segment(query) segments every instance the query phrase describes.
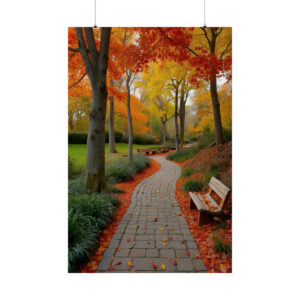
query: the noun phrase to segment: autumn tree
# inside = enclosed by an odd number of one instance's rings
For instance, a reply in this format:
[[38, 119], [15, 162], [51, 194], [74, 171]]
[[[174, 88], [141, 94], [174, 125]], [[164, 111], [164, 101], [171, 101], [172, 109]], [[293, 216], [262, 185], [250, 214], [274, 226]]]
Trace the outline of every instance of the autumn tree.
[[166, 125], [169, 120], [174, 116], [174, 109], [171, 104], [172, 100], [172, 95], [168, 89], [166, 89], [164, 79], [159, 76], [159, 64], [152, 64], [148, 72], [144, 72], [142, 76], [141, 81], [137, 82], [136, 86], [140, 89], [146, 103], [147, 103], [149, 111], [159, 117], [161, 123], [162, 137], [162, 143], [165, 147], [166, 143], [167, 135]]
[[85, 70], [90, 82], [92, 94], [92, 99], [91, 108], [89, 116], [89, 129], [87, 143], [86, 183], [87, 188], [94, 192], [98, 192], [105, 189], [105, 122], [107, 98], [107, 91], [106, 80], [109, 52], [109, 46], [111, 31], [111, 27], [105, 27], [101, 28], [100, 49], [96, 42], [93, 28], [85, 27], [84, 29], [75, 27], [77, 40], [77, 47], [73, 47], [69, 46], [69, 51], [79, 52], [85, 67]]
[[140, 44], [146, 49], [147, 47], [148, 60], [152, 60], [158, 57], [161, 59], [169, 58], [177, 62], [189, 61], [195, 68], [194, 83], [196, 84], [199, 79], [207, 79], [210, 83], [210, 92], [213, 109], [215, 133], [216, 137], [216, 144], [223, 144], [223, 133], [217, 87], [217, 77], [230, 73], [231, 69], [231, 28], [216, 27], [206, 28], [162, 28], [158, 27], [151, 29], [151, 38], [147, 39], [147, 34], [150, 30], [146, 30], [142, 28], [139, 29], [140, 39]]

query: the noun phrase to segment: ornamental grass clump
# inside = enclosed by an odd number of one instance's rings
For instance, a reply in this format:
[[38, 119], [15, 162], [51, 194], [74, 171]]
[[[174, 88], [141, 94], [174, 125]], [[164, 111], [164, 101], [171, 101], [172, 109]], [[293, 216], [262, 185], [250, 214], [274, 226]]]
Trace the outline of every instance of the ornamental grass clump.
[[191, 179], [189, 180], [188, 180], [184, 182], [183, 183], [181, 188], [183, 188], [181, 189], [187, 192], [194, 191], [196, 192], [199, 191], [203, 188], [203, 185], [199, 180]]

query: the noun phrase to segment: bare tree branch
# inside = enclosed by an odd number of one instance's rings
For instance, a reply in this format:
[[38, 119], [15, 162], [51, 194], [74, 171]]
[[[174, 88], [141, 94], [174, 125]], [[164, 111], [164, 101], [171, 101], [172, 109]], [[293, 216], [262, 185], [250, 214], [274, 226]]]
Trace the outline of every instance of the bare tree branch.
[[221, 27], [219, 32], [217, 33], [216, 34], [216, 38], [219, 36], [223, 29], [223, 27]]
[[210, 47], [211, 47], [211, 43], [210, 39], [209, 39], [206, 31], [205, 28], [200, 27], [201, 30], [203, 31], [206, 38], [208, 42], [209, 46]]
[[192, 53], [196, 56], [198, 57], [199, 55], [193, 50], [187, 46], [182, 44], [182, 43], [177, 42], [172, 39], [159, 27], [158, 28], [163, 35], [164, 35], [165, 39], [167, 39], [178, 45], [182, 46], [181, 47], [186, 49]]
[[80, 52], [79, 48], [76, 48], [68, 47], [68, 50], [71, 51], [76, 52]]
[[86, 71], [92, 82], [94, 80], [93, 75], [93, 71], [90, 59], [89, 58], [88, 53], [85, 42], [83, 36], [83, 32], [81, 27], [76, 27], [78, 28], [75, 28], [78, 41], [79, 49], [80, 52], [86, 68]]
[[80, 78], [79, 80], [67, 88], [70, 89], [76, 85], [81, 82], [81, 80], [85, 77], [87, 73], [85, 72]]
[[224, 55], [232, 50], [233, 49], [228, 47], [231, 45], [232, 41], [231, 39], [222, 53], [221, 52], [220, 58], [221, 60]]
[[96, 66], [98, 57], [98, 52], [97, 50], [95, 41], [94, 36], [93, 28], [91, 27], [85, 27], [84, 29], [86, 37], [87, 43], [88, 43], [88, 47], [90, 55], [90, 58], [93, 66]]

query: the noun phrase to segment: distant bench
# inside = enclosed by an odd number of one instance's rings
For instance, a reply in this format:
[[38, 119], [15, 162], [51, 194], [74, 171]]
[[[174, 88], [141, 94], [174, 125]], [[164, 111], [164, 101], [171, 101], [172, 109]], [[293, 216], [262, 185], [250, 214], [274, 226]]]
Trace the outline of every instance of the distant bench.
[[[209, 183], [210, 191], [204, 197], [199, 193], [189, 192], [190, 198], [190, 209], [196, 209], [199, 211], [198, 222], [199, 225], [206, 224], [211, 220], [212, 216], [216, 216], [221, 214], [230, 189], [215, 177], [212, 177]], [[210, 195], [213, 190], [221, 199], [220, 205]]]
[[139, 153], [143, 153], [147, 155], [149, 154], [164, 153], [169, 151], [168, 148], [164, 147], [159, 147], [155, 148], [143, 148], [137, 149], [138, 154]]

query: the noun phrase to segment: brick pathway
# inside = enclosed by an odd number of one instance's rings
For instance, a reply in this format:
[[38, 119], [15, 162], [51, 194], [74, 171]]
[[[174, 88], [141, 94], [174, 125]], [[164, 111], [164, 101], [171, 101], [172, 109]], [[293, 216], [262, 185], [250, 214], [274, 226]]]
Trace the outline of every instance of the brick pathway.
[[[108, 247], [98, 267], [97, 272], [107, 272], [112, 264], [113, 265], [113, 272], [158, 272], [205, 272], [206, 269], [202, 260], [194, 258], [195, 255], [200, 255], [193, 237], [190, 232], [184, 217], [179, 215], [181, 211], [174, 194], [177, 180], [180, 175], [180, 167], [162, 157], [151, 157], [161, 164], [161, 169], [155, 174], [141, 182], [135, 189], [132, 196], [131, 203]], [[152, 264], [156, 264], [158, 268], [154, 270]], [[178, 265], [173, 265], [173, 263], [175, 259]], [[127, 262], [132, 262], [130, 267]], [[122, 263], [116, 265], [117, 261]], [[120, 247], [120, 251], [115, 250]], [[165, 269], [160, 267], [164, 265]]]

